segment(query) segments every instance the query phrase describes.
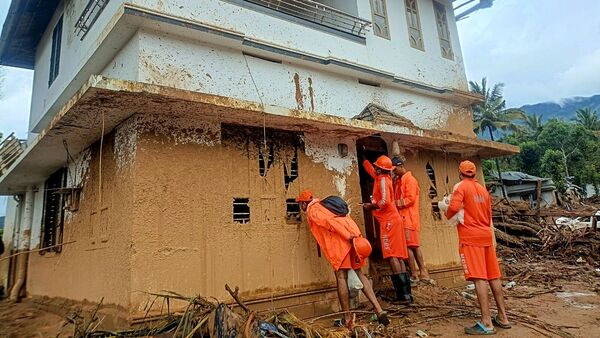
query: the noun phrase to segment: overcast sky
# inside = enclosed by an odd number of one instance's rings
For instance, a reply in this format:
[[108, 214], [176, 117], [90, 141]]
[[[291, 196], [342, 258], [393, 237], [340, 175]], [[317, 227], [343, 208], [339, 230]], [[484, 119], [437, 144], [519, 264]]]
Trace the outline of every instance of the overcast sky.
[[[574, 96], [588, 96], [600, 93], [600, 0], [496, 0], [492, 8], [479, 11], [458, 23], [468, 79], [479, 81], [485, 76], [491, 83], [502, 82], [506, 84], [505, 97], [509, 107], [545, 101], [555, 101]], [[19, 137], [26, 137], [31, 90], [32, 71], [4, 67], [5, 78], [2, 90], [3, 98], [0, 102], [0, 133], [6, 134], [15, 131]], [[4, 0], [0, 2], [0, 22], [4, 22], [10, 1]], [[0, 198], [0, 216], [4, 213], [3, 202]]]

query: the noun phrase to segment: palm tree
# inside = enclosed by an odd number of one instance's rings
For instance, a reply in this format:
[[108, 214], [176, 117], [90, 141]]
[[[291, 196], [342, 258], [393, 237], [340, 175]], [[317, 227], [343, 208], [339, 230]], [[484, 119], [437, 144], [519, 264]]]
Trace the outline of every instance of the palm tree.
[[[484, 101], [473, 108], [474, 116], [474, 132], [479, 135], [489, 131], [490, 139], [494, 142], [494, 134], [497, 130], [515, 132], [520, 131], [521, 127], [517, 122], [527, 120], [526, 114], [521, 109], [506, 109], [506, 103], [502, 95], [504, 84], [500, 83], [496, 84], [489, 88], [487, 84], [487, 80], [484, 76], [480, 84], [470, 81], [471, 92], [479, 94], [484, 97]], [[502, 188], [503, 198], [507, 197], [506, 192], [502, 183], [502, 178], [498, 159], [495, 160], [499, 178]]]
[[535, 114], [528, 114], [526, 115], [526, 119], [524, 121], [524, 125], [526, 129], [528, 134], [533, 138], [537, 137], [541, 131], [543, 127], [543, 114], [538, 115], [534, 113]]
[[592, 131], [600, 131], [600, 119], [597, 112], [588, 107], [587, 107], [576, 110], [576, 118], [573, 119], [579, 124], [588, 129]]

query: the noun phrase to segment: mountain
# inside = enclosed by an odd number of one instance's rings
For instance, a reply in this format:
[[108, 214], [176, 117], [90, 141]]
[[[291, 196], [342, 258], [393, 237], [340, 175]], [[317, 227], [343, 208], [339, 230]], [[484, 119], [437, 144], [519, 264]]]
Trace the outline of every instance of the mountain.
[[536, 114], [538, 115], [543, 114], [544, 121], [553, 118], [563, 119], [568, 121], [575, 117], [575, 112], [581, 108], [588, 107], [600, 113], [600, 94], [589, 97], [575, 97], [561, 100], [559, 103], [553, 102], [546, 102], [522, 106], [521, 109], [530, 114]]

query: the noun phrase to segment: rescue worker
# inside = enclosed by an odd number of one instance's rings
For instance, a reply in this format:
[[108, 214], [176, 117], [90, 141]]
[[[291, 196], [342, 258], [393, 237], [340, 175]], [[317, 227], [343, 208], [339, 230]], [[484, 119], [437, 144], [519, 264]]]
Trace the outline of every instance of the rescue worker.
[[[454, 190], [450, 204], [445, 216], [450, 220], [462, 207], [464, 211], [464, 222], [457, 224], [459, 240], [459, 252], [466, 280], [474, 282], [482, 318], [472, 327], [465, 327], [465, 333], [473, 335], [487, 335], [496, 333], [495, 326], [506, 329], [512, 328], [506, 314], [506, 310], [500, 278], [501, 275], [492, 236], [491, 211], [491, 205], [490, 196], [485, 187], [478, 183], [475, 178], [476, 172], [476, 165], [469, 161], [462, 161], [459, 166], [459, 172], [461, 180]], [[492, 291], [498, 310], [498, 314], [492, 318], [489, 306], [488, 289], [488, 283]]]
[[344, 321], [348, 329], [352, 330], [353, 326], [350, 310], [350, 298], [348, 286], [348, 273], [350, 269], [354, 270], [363, 285], [362, 291], [373, 306], [378, 322], [384, 325], [389, 325], [388, 313], [383, 310], [376, 297], [370, 282], [362, 272], [361, 268], [366, 265], [366, 260], [372, 251], [369, 241], [363, 237], [357, 225], [350, 216], [338, 216], [329, 210], [315, 198], [310, 190], [303, 190], [296, 200], [300, 205], [302, 211], [306, 213], [308, 223], [314, 237], [326, 258], [332, 266], [335, 272], [338, 296], [341, 308], [344, 313]]
[[411, 281], [418, 281], [420, 279], [429, 283], [433, 283], [425, 266], [422, 252], [420, 248], [420, 222], [419, 195], [420, 191], [419, 184], [410, 171], [405, 166], [404, 158], [394, 157], [391, 161], [395, 168], [394, 173], [394, 197], [396, 205], [402, 219], [405, 230], [405, 234], [409, 257], [408, 262], [411, 274]]
[[363, 167], [375, 181], [371, 198], [371, 203], [364, 204], [364, 208], [372, 211], [380, 226], [380, 232], [382, 253], [384, 259], [388, 259], [393, 273], [391, 277], [396, 293], [396, 299], [401, 302], [412, 302], [412, 296], [410, 278], [403, 261], [409, 257], [402, 220], [394, 202], [393, 186], [391, 174], [394, 168], [391, 160], [388, 156], [382, 155], [374, 163], [375, 168], [368, 160], [363, 161]]

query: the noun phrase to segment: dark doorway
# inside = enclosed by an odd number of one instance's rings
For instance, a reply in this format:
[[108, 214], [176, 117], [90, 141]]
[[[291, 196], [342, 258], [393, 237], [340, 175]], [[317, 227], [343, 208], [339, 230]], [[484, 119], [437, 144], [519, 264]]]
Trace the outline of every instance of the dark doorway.
[[[357, 140], [357, 155], [359, 166], [359, 175], [361, 190], [362, 203], [370, 203], [370, 197], [373, 190], [374, 180], [363, 168], [362, 163], [365, 159], [370, 161], [372, 164], [380, 155], [387, 155], [387, 146], [384, 140], [379, 135], [375, 135]], [[382, 259], [382, 254], [380, 240], [379, 225], [373, 216], [371, 211], [364, 211], [364, 221], [367, 239], [371, 242], [373, 249], [373, 253], [371, 258]]]

